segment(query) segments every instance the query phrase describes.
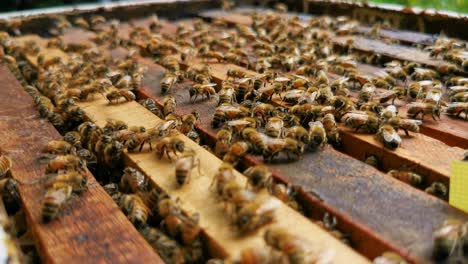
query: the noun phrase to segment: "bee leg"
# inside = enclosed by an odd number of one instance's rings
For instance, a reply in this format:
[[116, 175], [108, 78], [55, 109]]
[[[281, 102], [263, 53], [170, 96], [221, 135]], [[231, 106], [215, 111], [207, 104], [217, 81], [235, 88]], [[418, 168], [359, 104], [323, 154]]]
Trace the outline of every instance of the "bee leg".
[[[409, 136], [409, 133], [407, 129], [404, 129], [406, 136]], [[398, 131], [399, 130], [395, 131], [398, 132]]]
[[437, 121], [437, 119], [435, 115], [433, 114], [435, 113], [431, 113], [431, 115], [434, 121]]

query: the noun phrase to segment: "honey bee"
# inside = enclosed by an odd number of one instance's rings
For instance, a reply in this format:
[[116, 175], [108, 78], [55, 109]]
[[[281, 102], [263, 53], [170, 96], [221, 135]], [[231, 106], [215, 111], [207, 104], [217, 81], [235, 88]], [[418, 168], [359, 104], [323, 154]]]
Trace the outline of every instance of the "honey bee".
[[279, 205], [279, 200], [270, 199], [262, 202], [255, 201], [251, 201], [243, 203], [235, 212], [233, 220], [234, 224], [241, 234], [244, 234], [255, 230], [274, 220], [274, 211]]
[[120, 160], [120, 158], [124, 145], [118, 141], [112, 140], [113, 141], [105, 145], [101, 153], [102, 153], [102, 160], [104, 165], [111, 167], [115, 167], [118, 163]]
[[89, 23], [84, 19], [84, 18], [80, 17], [76, 19], [75, 19], [74, 23], [75, 25], [84, 29], [89, 29], [90, 27]]
[[323, 148], [324, 146], [327, 142], [327, 136], [326, 131], [321, 121], [316, 121], [314, 122], [310, 122], [309, 125], [309, 145], [314, 149], [319, 147]]
[[119, 205], [126, 215], [127, 213], [127, 218], [137, 227], [142, 227], [146, 224], [150, 211], [148, 207], [144, 203], [140, 196], [136, 194], [125, 194], [120, 197]]
[[265, 148], [265, 143], [269, 138], [268, 136], [260, 132], [259, 132], [254, 128], [246, 128], [241, 131], [241, 136], [243, 139], [248, 141], [252, 146], [252, 151], [257, 154], [261, 154], [261, 153]]
[[163, 94], [167, 94], [178, 81], [179, 78], [176, 73], [170, 72], [168, 72], [161, 81], [160, 83], [161, 89], [161, 93]]
[[239, 160], [241, 158], [248, 154], [251, 150], [252, 148], [250, 143], [243, 141], [237, 141], [231, 145], [227, 153], [224, 155], [223, 160], [225, 162], [236, 164]]
[[163, 260], [164, 262], [169, 263], [181, 264], [185, 263], [185, 259], [184, 255], [185, 253], [180, 245], [174, 240], [169, 237], [161, 231], [159, 229], [147, 226], [139, 230], [139, 231], [146, 240], [152, 246], [154, 250], [156, 250]]
[[387, 173], [391, 176], [397, 179], [407, 183], [411, 185], [416, 187], [420, 187], [423, 181], [423, 177], [420, 175], [413, 172], [401, 170], [391, 170]]
[[394, 86], [391, 90], [386, 92], [381, 95], [380, 100], [379, 98], [380, 103], [384, 103], [390, 100], [392, 100], [392, 104], [394, 104], [395, 100], [398, 99], [403, 100], [407, 93], [407, 91], [404, 87], [400, 86]]
[[391, 125], [382, 125], [378, 130], [376, 135], [378, 140], [382, 142], [384, 145], [386, 147], [393, 150], [399, 147], [401, 143], [401, 139], [397, 132], [395, 130]]
[[114, 183], [110, 183], [105, 185], [104, 184], [103, 189], [107, 192], [105, 193], [109, 194], [114, 201], [114, 202], [119, 203], [120, 199], [120, 198], [122, 194], [119, 190], [118, 184]]
[[163, 116], [162, 112], [159, 107], [158, 107], [153, 99], [149, 98], [141, 100], [138, 102], [148, 110], [150, 111], [155, 115], [160, 118], [163, 118]]
[[164, 116], [166, 116], [170, 114], [175, 113], [176, 108], [177, 104], [176, 99], [172, 96], [166, 96], [163, 101], [163, 112]]
[[175, 176], [178, 186], [181, 186], [188, 183], [190, 181], [191, 171], [193, 168], [197, 167], [199, 175], [201, 174], [200, 167], [200, 159], [196, 158], [196, 153], [192, 150], [190, 151], [184, 152], [177, 160], [175, 166]]
[[162, 66], [170, 71], [174, 72], [178, 72], [180, 71], [180, 67], [178, 59], [174, 57], [170, 56], [167, 56], [163, 58], [161, 62]]
[[359, 112], [351, 112], [346, 114], [343, 118], [345, 122], [345, 125], [355, 129], [355, 132], [364, 127], [365, 128], [370, 132], [373, 133], [377, 131], [379, 127], [379, 121], [378, 117], [373, 114], [368, 114], [364, 112], [363, 113]]
[[250, 167], [242, 173], [248, 178], [247, 185], [252, 187], [254, 190], [258, 190], [262, 188], [267, 187], [270, 183], [272, 174], [266, 166], [260, 165], [258, 165]]
[[305, 145], [309, 144], [309, 134], [307, 130], [303, 127], [299, 125], [295, 125], [297, 126], [293, 126], [286, 130], [285, 137], [287, 137], [292, 138], [305, 144]]
[[425, 192], [429, 194], [433, 195], [442, 199], [446, 199], [448, 195], [448, 189], [446, 185], [440, 182], [433, 182], [429, 187], [425, 189]]
[[13, 162], [11, 158], [5, 155], [1, 155], [0, 158], [0, 179], [6, 178], [10, 178], [11, 174], [11, 169], [13, 165]]
[[72, 187], [66, 183], [61, 182], [53, 184], [46, 192], [43, 202], [42, 211], [42, 219], [45, 224], [49, 222], [57, 217], [60, 210], [64, 203], [70, 199], [72, 194]]
[[51, 187], [55, 184], [60, 183], [67, 184], [71, 186], [72, 188], [72, 192], [76, 193], [80, 193], [87, 189], [87, 184], [88, 182], [86, 177], [81, 173], [72, 170], [65, 173], [66, 174], [61, 174], [57, 175], [51, 180], [46, 184], [46, 186]]
[[211, 123], [213, 128], [217, 128], [221, 125], [227, 121], [242, 118], [248, 116], [250, 110], [242, 106], [236, 107], [229, 104], [222, 104], [216, 108], [213, 118], [212, 123]]
[[270, 117], [268, 120], [268, 121], [265, 126], [265, 133], [269, 136], [277, 138], [282, 137], [282, 136], [284, 133], [283, 128], [284, 130], [284, 122], [281, 118], [275, 117]]
[[307, 259], [308, 259], [304, 246], [305, 244], [303, 240], [295, 236], [290, 234], [286, 229], [278, 227], [269, 228], [265, 231], [264, 235], [264, 239], [267, 245], [274, 249], [283, 253], [286, 257], [289, 263], [308, 263]]
[[233, 131], [234, 134], [238, 134], [243, 130], [248, 127], [255, 128], [257, 127], [257, 121], [255, 118], [251, 117], [245, 117], [240, 119], [229, 121], [226, 123], [230, 130]]
[[231, 144], [232, 138], [232, 134], [231, 130], [223, 128], [217, 132], [216, 138], [216, 142], [214, 151], [216, 156], [219, 157], [223, 157], [228, 151]]
[[182, 118], [182, 124], [180, 130], [181, 133], [186, 134], [187, 134], [194, 129], [194, 126], [196, 122], [200, 119], [200, 115], [198, 112], [194, 111], [192, 113], [185, 115]]
[[465, 120], [468, 120], [468, 102], [456, 102], [454, 103], [449, 103], [445, 111], [448, 115], [450, 115], [458, 117], [463, 113], [465, 114]]
[[411, 76], [414, 80], [418, 81], [429, 80], [433, 80], [438, 78], [439, 76], [437, 72], [433, 70], [429, 69], [415, 67], [414, 70], [413, 74]]
[[136, 98], [135, 94], [132, 91], [128, 90], [123, 89], [119, 90], [113, 91], [107, 94], [106, 97], [112, 105], [112, 103], [118, 103], [119, 99], [123, 98], [127, 101], [134, 101]]
[[459, 92], [452, 95], [449, 98], [451, 102], [468, 102], [468, 91], [463, 91], [465, 92]]
[[399, 128], [400, 129], [404, 130], [406, 135], [409, 136], [408, 130], [409, 131], [417, 133], [419, 132], [419, 126], [423, 123], [419, 120], [405, 119], [398, 117], [400, 116], [396, 116], [389, 119], [388, 119], [387, 123], [393, 127], [398, 133]]
[[459, 71], [459, 69], [456, 65], [448, 63], [443, 63], [437, 67], [437, 71], [441, 74], [442, 74], [446, 75], [455, 73]]
[[171, 152], [176, 156], [178, 156], [178, 152], [183, 153], [185, 149], [185, 145], [184, 141], [183, 141], [177, 137], [166, 137], [157, 142], [156, 148], [155, 146], [156, 152], [156, 154], [160, 160], [161, 159], [163, 158], [164, 154], [171, 160], [172, 160], [170, 153]]
[[84, 170], [86, 166], [86, 162], [82, 160], [77, 156], [68, 154], [69, 155], [64, 155], [56, 156], [54, 159], [50, 160], [47, 166], [46, 171], [48, 173], [54, 173], [60, 170], [75, 170], [80, 171]]
[[462, 254], [466, 254], [467, 249], [466, 240], [468, 235], [467, 232], [467, 223], [464, 223], [458, 220], [449, 219], [444, 222], [441, 227], [434, 231], [434, 242], [433, 255], [435, 259], [439, 261], [443, 261], [452, 256], [458, 257], [459, 259], [463, 258]]
[[392, 118], [397, 116], [398, 112], [397, 108], [393, 105], [390, 105], [388, 106], [380, 112], [380, 116], [381, 118], [384, 122], [387, 121]]
[[218, 96], [218, 106], [225, 103], [230, 104], [232, 104], [236, 102], [236, 92], [233, 86], [223, 84], [223, 86], [221, 90], [219, 91]]
[[118, 120], [112, 119], [108, 119], [103, 129], [104, 134], [105, 133], [109, 133], [121, 130], [124, 130], [128, 128], [128, 126], [125, 122]]
[[262, 155], [265, 161], [269, 161], [270, 162], [282, 152], [284, 152], [289, 160], [291, 159], [291, 155], [295, 156], [295, 159], [300, 159], [304, 152], [304, 144], [301, 142], [291, 138], [278, 139], [272, 138], [265, 141], [265, 146], [262, 152]]
[[228, 69], [227, 74], [226, 72], [227, 79], [232, 78], [244, 78], [248, 77], [248, 74], [242, 70], [238, 69]]
[[190, 99], [193, 104], [199, 96], [201, 96], [203, 101], [203, 99], [204, 95], [209, 100], [213, 96], [216, 94], [216, 90], [212, 87], [216, 86], [216, 83], [198, 84], [198, 83], [192, 85], [189, 90]]
[[229, 182], [235, 182], [236, 177], [234, 173], [234, 170], [232, 165], [228, 163], [223, 163], [218, 169], [218, 171], [213, 178], [213, 179], [210, 185], [210, 189], [214, 187], [216, 195], [222, 195], [223, 190], [225, 185]]
[[367, 83], [363, 85], [359, 93], [359, 101], [362, 102], [367, 102], [373, 99], [374, 94], [376, 89], [372, 84], [368, 83]]
[[408, 117], [415, 119], [420, 113], [421, 115], [421, 120], [423, 120], [425, 115], [427, 114], [431, 114], [432, 118], [437, 121], [436, 117], [440, 119], [440, 106], [437, 105], [432, 103], [414, 102], [410, 104], [409, 103], [407, 113]]
[[123, 192], [130, 193], [135, 193], [147, 191], [149, 186], [147, 177], [137, 169], [130, 167], [126, 167], [120, 181], [120, 188]]
[[263, 122], [264, 123], [266, 122], [269, 117], [274, 117], [276, 112], [276, 110], [274, 106], [270, 104], [264, 103], [259, 103], [252, 108], [252, 116], [257, 118]]

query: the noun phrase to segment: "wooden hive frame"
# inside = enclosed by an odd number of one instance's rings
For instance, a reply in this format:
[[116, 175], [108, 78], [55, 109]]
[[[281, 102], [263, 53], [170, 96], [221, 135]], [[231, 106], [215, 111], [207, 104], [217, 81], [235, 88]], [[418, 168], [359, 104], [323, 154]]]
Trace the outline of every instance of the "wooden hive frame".
[[[332, 212], [340, 219], [339, 227], [350, 234], [358, 252], [370, 258], [377, 256], [385, 250], [395, 250], [412, 261], [417, 261], [428, 258], [430, 247], [429, 242], [413, 252], [403, 250], [404, 239], [399, 241], [388, 233], [395, 230], [377, 227], [376, 223], [370, 219], [357, 218], [347, 209], [337, 204], [338, 200], [328, 200], [329, 196], [339, 195], [339, 189], [328, 189], [324, 186], [319, 186], [315, 191], [323, 192], [326, 197], [325, 201], [319, 201], [304, 190], [300, 192], [304, 205], [311, 216], [316, 219], [321, 217], [325, 211]], [[420, 230], [426, 230], [425, 237], [430, 239], [431, 234], [427, 233], [427, 229], [437, 227], [446, 218], [445, 211], [454, 218], [466, 219], [466, 215], [450, 207], [444, 202], [427, 196], [412, 188], [403, 185], [374, 170], [364, 166], [366, 173], [383, 186], [392, 186], [386, 192], [388, 196], [375, 194], [376, 197], [384, 198], [401, 191], [404, 197], [414, 197], [408, 201], [415, 205], [419, 203], [426, 213], [436, 218]], [[116, 106], [114, 111], [102, 99], [81, 105], [91, 119], [102, 125], [109, 116], [126, 121], [130, 124], [148, 125], [158, 121], [152, 116], [147, 115], [137, 104], [131, 103]], [[156, 184], [174, 192], [185, 200], [194, 197], [194, 193], [175, 190], [169, 181], [156, 176], [156, 170], [172, 170], [166, 165], [147, 165], [156, 161], [153, 155], [145, 154], [126, 155], [126, 162], [137, 166], [143, 170]], [[385, 169], [396, 167], [395, 164], [405, 160], [408, 164], [423, 163], [429, 164], [417, 168], [418, 172], [430, 175], [430, 181], [439, 180], [447, 183], [449, 174], [447, 162], [440, 167], [431, 167], [428, 161], [421, 157], [414, 159], [417, 152], [410, 151], [406, 153], [387, 153], [389, 163], [385, 165]], [[159, 81], [164, 70], [161, 66], [155, 64], [144, 58], [140, 58], [139, 62], [150, 67], [150, 73], [145, 76], [143, 88], [140, 93], [141, 98], [150, 97], [155, 99], [157, 103], [161, 103], [162, 98], [159, 94]], [[363, 136], [360, 140], [357, 136], [342, 129], [343, 138], [349, 137], [350, 145], [344, 151], [354, 157], [362, 160], [367, 151], [377, 151], [379, 145], [371, 138]], [[200, 107], [203, 114], [201, 122], [196, 126], [202, 135], [212, 141], [215, 137], [215, 131], [210, 127], [208, 114], [214, 110], [213, 105], [203, 103]], [[285, 173], [288, 168], [274, 165], [269, 165], [274, 173], [276, 179], [284, 182], [308, 186], [312, 183]], [[229, 247], [229, 238], [225, 240], [221, 237], [216, 240], [216, 235], [224, 232], [219, 230], [209, 232], [205, 230], [208, 236], [226, 248], [230, 255], [238, 255], [239, 245], [250, 245], [247, 243], [233, 244]], [[234, 65], [213, 64], [213, 77], [219, 82], [225, 79], [225, 72]], [[350, 158], [341, 155], [335, 151], [325, 150], [326, 154], [319, 154], [319, 159], [334, 158], [343, 162], [352, 162]], [[145, 117], [137, 120], [128, 118], [119, 114], [119, 110], [134, 111]], [[454, 158], [458, 159], [464, 153], [459, 149], [451, 149], [437, 142], [444, 154], [455, 151]], [[256, 157], [246, 157], [241, 166], [262, 163]], [[179, 114], [189, 113], [195, 108], [187, 103], [181, 106]], [[83, 38], [79, 41], [72, 37], [70, 41], [86, 42], [90, 35], [84, 31], [75, 35]], [[451, 142], [444, 142], [450, 145], [466, 147], [463, 142], [454, 136]], [[367, 142], [369, 149], [357, 149], [352, 146], [357, 142]], [[436, 142], [429, 137], [440, 138], [422, 131], [427, 137], [421, 140], [428, 142]], [[190, 213], [200, 207], [193, 208], [183, 202], [183, 208]], [[337, 244], [338, 252], [345, 257], [348, 251]], [[311, 228], [309, 232], [316, 232], [322, 236], [327, 237], [322, 231]], [[411, 226], [409, 230], [419, 232], [417, 226]], [[369, 71], [375, 70], [372, 66], [364, 65], [362, 69], [368, 67]], [[217, 216], [208, 216], [209, 220], [219, 220]], [[207, 169], [207, 174], [213, 175], [213, 170]], [[462, 126], [467, 123], [459, 122], [454, 123]], [[371, 218], [369, 212], [364, 218]], [[178, 87], [178, 91], [183, 91], [183, 87]], [[182, 95], [182, 101], [186, 100], [186, 96]], [[203, 152], [203, 157], [211, 155]], [[209, 221], [204, 228], [209, 229]], [[463, 135], [457, 137], [466, 140]], [[306, 156], [305, 160], [314, 160]], [[300, 226], [311, 226], [305, 223]], [[355, 239], [361, 236], [366, 239]], [[446, 124], [445, 120], [438, 124]], [[275, 103], [282, 104], [277, 99]], [[401, 221], [393, 224], [403, 224]], [[299, 169], [306, 168], [299, 165]], [[443, 130], [443, 125], [438, 131]], [[352, 166], [344, 166], [345, 169]], [[258, 237], [255, 243], [259, 243]], [[371, 241], [376, 242], [373, 246]], [[417, 221], [415, 218], [410, 221]], [[126, 226], [130, 223], [126, 221]]]

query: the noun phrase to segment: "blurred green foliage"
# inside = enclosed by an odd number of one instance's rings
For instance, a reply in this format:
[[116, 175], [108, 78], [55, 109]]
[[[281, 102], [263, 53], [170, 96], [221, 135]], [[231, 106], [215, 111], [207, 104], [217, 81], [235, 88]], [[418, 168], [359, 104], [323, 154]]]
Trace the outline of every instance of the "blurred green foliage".
[[468, 13], [468, 0], [368, 0], [368, 2], [381, 3], [390, 3], [413, 7], [414, 6], [425, 8], [432, 8], [440, 10], [447, 10], [454, 11], [460, 13]]

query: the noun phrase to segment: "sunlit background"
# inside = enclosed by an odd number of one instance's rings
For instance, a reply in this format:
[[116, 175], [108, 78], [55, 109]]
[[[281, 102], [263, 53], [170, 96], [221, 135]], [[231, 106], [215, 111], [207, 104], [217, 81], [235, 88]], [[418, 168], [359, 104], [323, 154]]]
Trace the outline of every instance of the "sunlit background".
[[[356, 0], [359, 1], [365, 1], [377, 3], [388, 3], [397, 4], [405, 6], [416, 6], [424, 8], [433, 8], [441, 10], [448, 10], [457, 12], [462, 13], [468, 13], [468, 0]], [[41, 8], [55, 6], [68, 5], [82, 3], [111, 2], [115, 0], [94, 0], [96, 1], [88, 0], [0, 0], [0, 11], [7, 11], [27, 9], [36, 8]]]

